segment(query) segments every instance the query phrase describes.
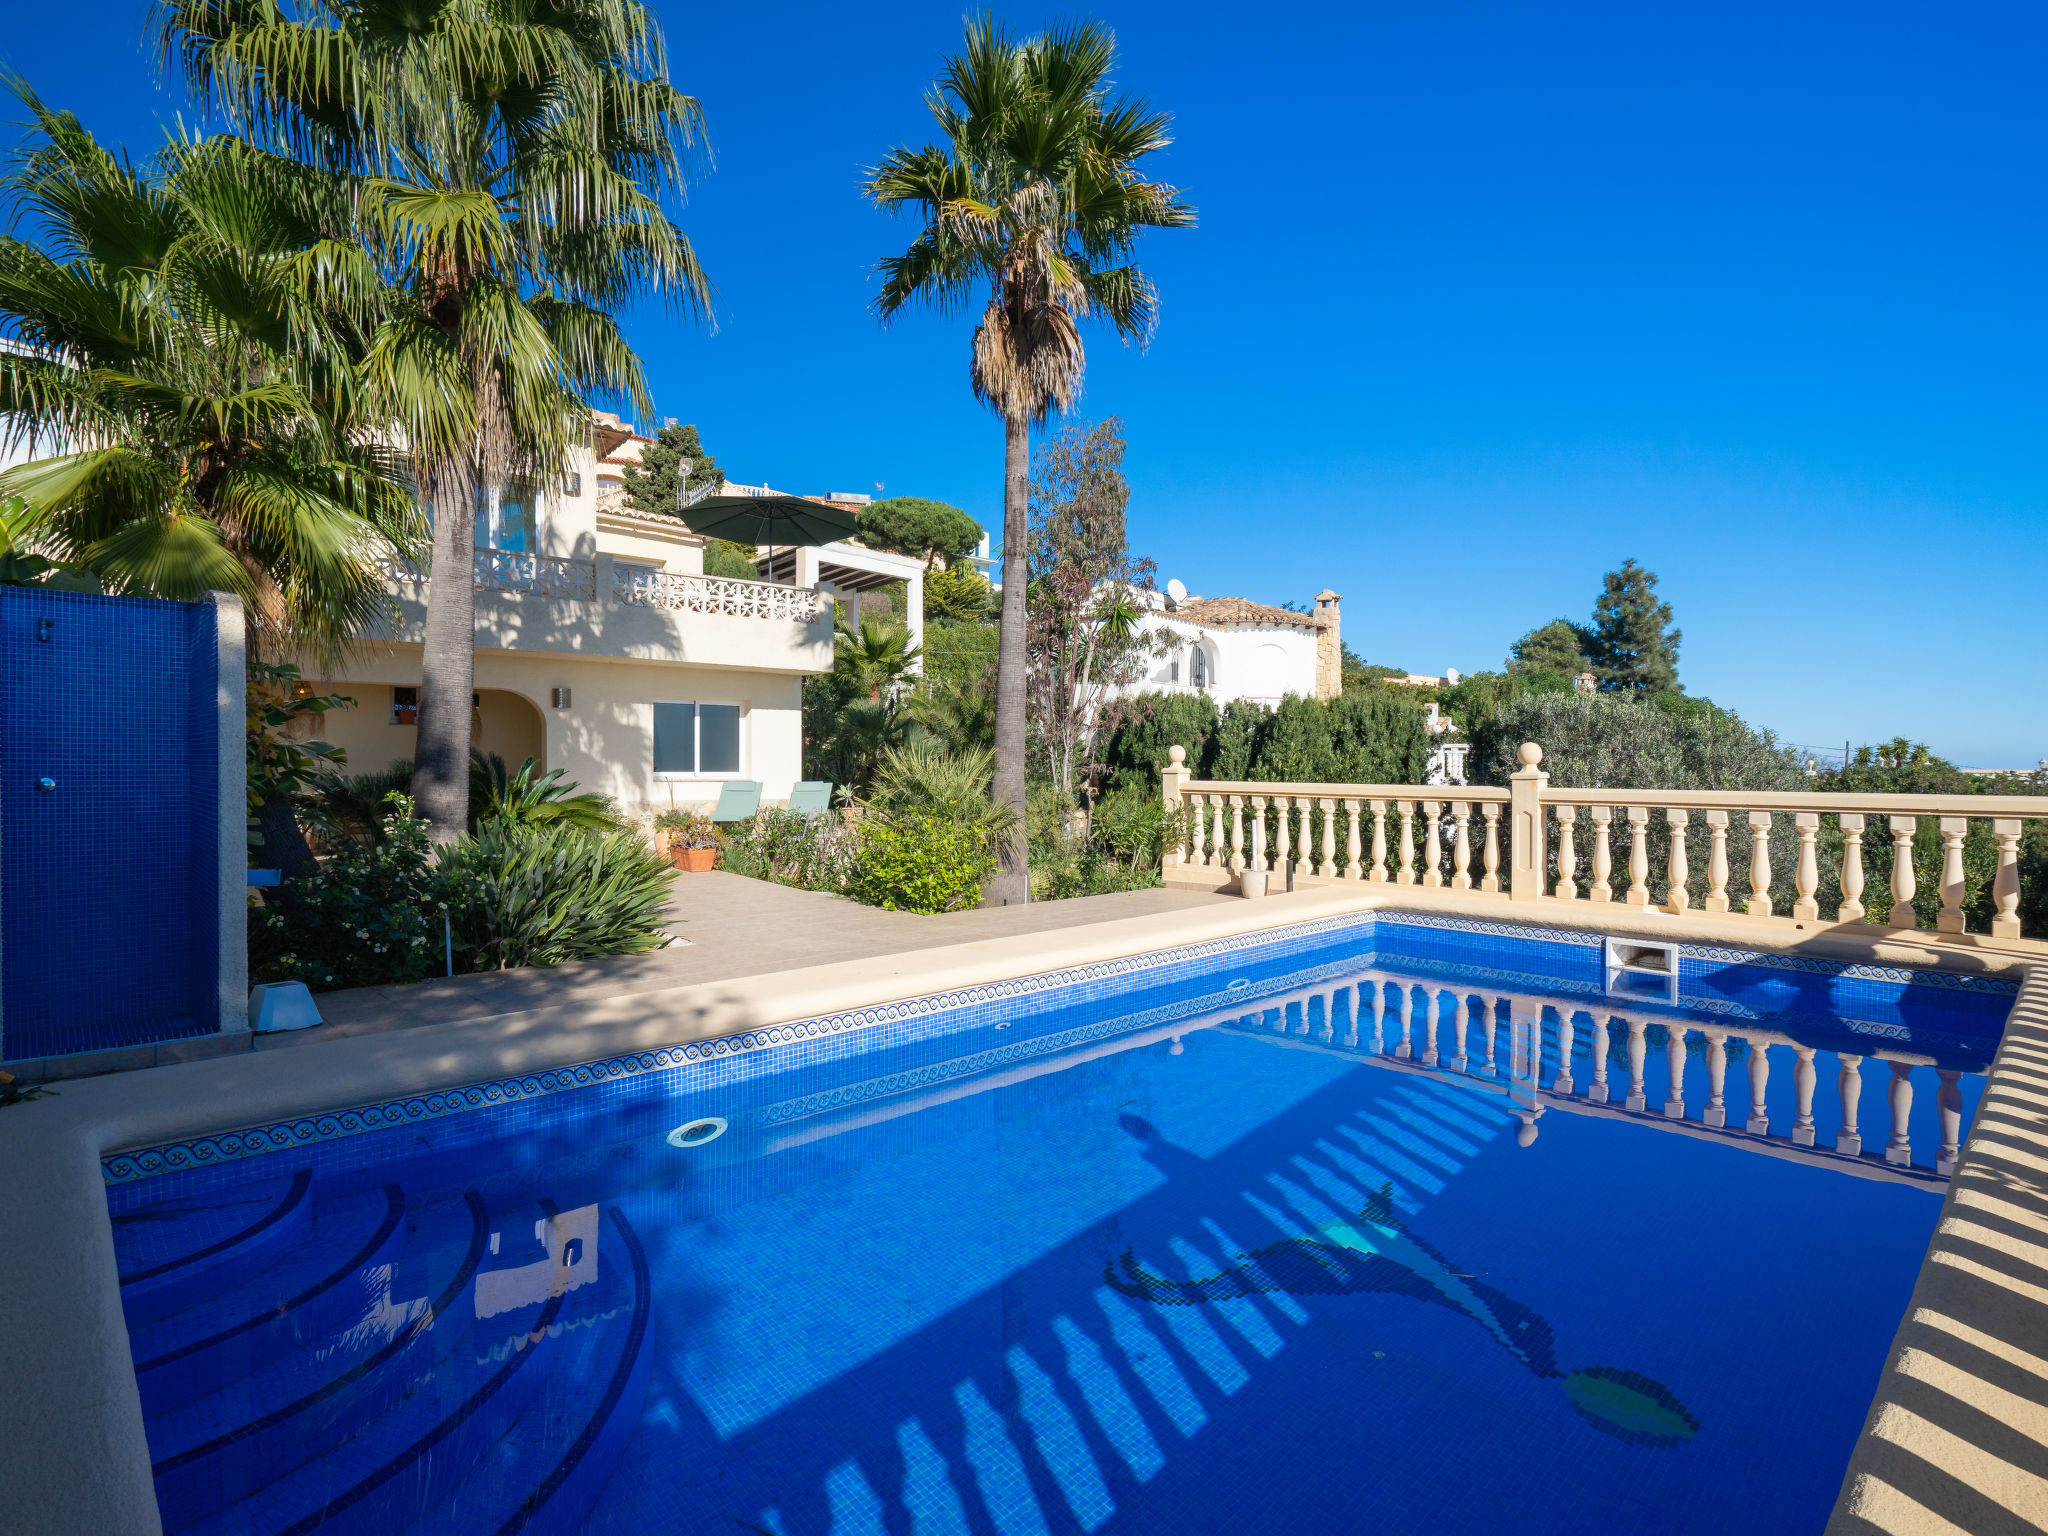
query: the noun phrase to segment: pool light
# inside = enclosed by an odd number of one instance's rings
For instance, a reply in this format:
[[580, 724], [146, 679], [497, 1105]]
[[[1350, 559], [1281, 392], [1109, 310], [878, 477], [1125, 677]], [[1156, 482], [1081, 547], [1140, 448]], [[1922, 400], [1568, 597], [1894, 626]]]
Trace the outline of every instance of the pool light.
[[729, 1125], [725, 1119], [717, 1117], [704, 1117], [677, 1127], [667, 1134], [666, 1141], [672, 1148], [687, 1149], [703, 1145], [725, 1133]]

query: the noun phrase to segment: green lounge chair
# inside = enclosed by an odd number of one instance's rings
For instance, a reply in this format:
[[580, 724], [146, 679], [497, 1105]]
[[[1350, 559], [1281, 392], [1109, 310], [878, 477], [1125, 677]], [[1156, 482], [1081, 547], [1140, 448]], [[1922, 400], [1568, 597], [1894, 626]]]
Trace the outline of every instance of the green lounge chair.
[[795, 784], [788, 801], [788, 810], [808, 817], [826, 813], [829, 809], [833, 784], [829, 781], [803, 781]]
[[711, 817], [714, 823], [729, 823], [749, 820], [758, 812], [763, 785], [755, 781], [727, 781], [722, 786], [719, 798]]

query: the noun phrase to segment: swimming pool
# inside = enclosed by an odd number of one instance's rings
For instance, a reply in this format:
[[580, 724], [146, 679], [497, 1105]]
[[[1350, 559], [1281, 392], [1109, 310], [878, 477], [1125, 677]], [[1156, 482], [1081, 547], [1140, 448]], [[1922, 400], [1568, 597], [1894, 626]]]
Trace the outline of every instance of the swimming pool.
[[971, 1533], [1581, 1529], [1812, 1531], [1824, 1522], [1910, 1289], [2013, 984], [1684, 946], [1669, 995], [1617, 995], [1598, 940], [1551, 931], [1383, 913], [1175, 952], [108, 1157], [105, 1166], [131, 1341], [167, 1531]]

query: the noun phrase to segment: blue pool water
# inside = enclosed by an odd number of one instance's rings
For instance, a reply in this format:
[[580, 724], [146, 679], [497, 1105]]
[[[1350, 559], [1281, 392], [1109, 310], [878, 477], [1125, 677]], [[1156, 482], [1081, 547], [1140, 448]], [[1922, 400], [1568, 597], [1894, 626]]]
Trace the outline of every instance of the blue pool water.
[[[161, 1508], [169, 1532], [667, 1533], [1228, 1533], [1332, 1530], [1813, 1532], [1823, 1524], [1936, 1217], [1943, 1145], [1966, 1129], [2012, 993], [2000, 984], [1688, 950], [1676, 1002], [1607, 996], [1599, 949], [1561, 936], [1389, 917], [1041, 980], [744, 1039], [111, 1157], [109, 1201]], [[1861, 1156], [1841, 1151], [1844, 1065], [1859, 1065]], [[1754, 1123], [1752, 1055], [1767, 1063]]]

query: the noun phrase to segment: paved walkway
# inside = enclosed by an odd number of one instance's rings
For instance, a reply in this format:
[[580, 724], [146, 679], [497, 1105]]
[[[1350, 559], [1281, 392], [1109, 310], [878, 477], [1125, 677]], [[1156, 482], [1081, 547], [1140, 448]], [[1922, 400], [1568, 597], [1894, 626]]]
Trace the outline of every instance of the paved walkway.
[[291, 1034], [259, 1037], [257, 1050], [344, 1036], [489, 1016], [847, 960], [1041, 932], [1236, 900], [1209, 892], [1157, 889], [931, 916], [885, 911], [826, 894], [800, 891], [723, 872], [680, 876], [671, 905], [670, 931], [682, 942], [646, 955], [444, 978], [407, 986], [363, 988], [320, 994], [317, 1000], [327, 1025]]

